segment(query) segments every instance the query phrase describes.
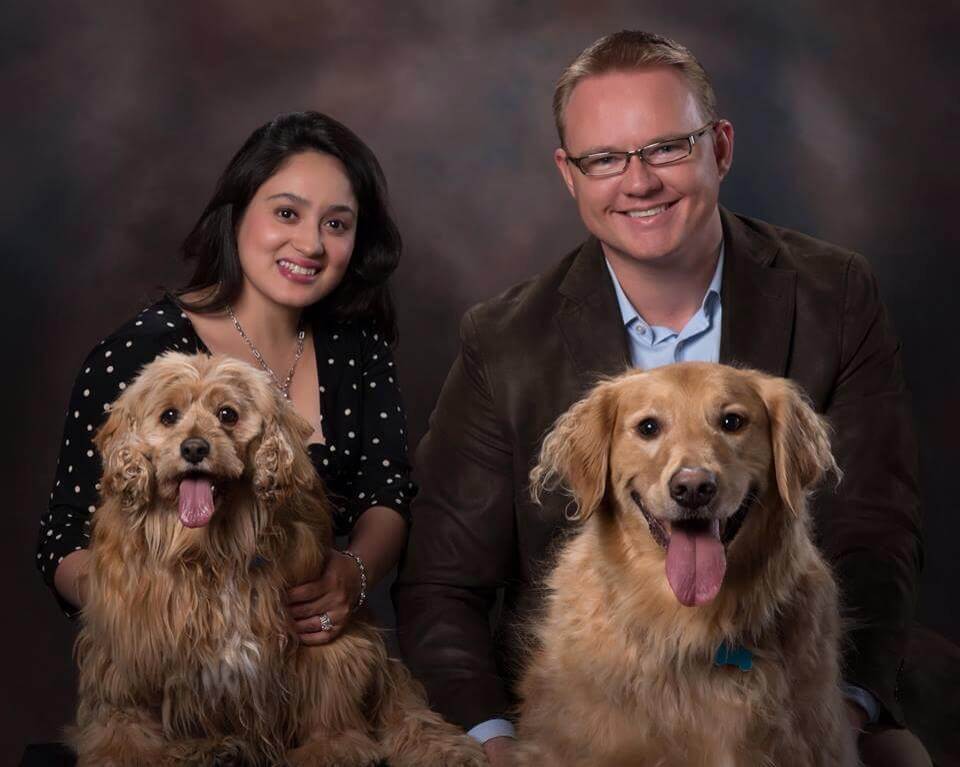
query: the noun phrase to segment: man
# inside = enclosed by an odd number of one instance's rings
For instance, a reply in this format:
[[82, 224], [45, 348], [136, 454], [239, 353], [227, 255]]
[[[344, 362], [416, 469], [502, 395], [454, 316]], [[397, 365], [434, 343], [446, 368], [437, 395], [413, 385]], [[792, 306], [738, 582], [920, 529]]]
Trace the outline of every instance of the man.
[[[469, 311], [462, 322], [462, 350], [450, 373], [417, 456], [423, 492], [415, 505], [407, 554], [395, 590], [401, 647], [437, 709], [483, 742], [493, 764], [504, 763], [512, 744], [511, 686], [523, 657], [511, 627], [537, 610], [536, 585], [550, 559], [569, 499], [557, 493], [538, 508], [528, 499], [528, 476], [547, 428], [603, 374], [615, 374], [631, 364], [647, 368], [676, 361], [702, 360], [741, 364], [795, 379], [834, 426], [834, 450], [846, 477], [838, 490], [824, 489], [813, 506], [820, 543], [832, 561], [854, 623], [845, 668], [851, 726], [868, 731], [860, 740], [868, 764], [930, 764], [921, 745], [903, 726], [895, 689], [921, 561], [916, 452], [900, 367], [899, 346], [888, 325], [875, 280], [863, 258], [827, 243], [730, 213], [718, 206], [719, 184], [732, 166], [734, 126], [717, 116], [713, 89], [693, 54], [674, 42], [644, 32], [622, 32], [602, 38], [578, 57], [558, 82], [553, 105], [561, 143], [554, 160], [591, 236], [552, 270]], [[500, 593], [500, 615], [490, 617]]]

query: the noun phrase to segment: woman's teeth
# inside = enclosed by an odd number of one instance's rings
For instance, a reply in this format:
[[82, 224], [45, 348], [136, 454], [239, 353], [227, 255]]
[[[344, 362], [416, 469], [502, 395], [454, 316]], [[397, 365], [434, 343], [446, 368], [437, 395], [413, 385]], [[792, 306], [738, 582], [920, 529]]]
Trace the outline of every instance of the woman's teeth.
[[304, 267], [286, 260], [280, 260], [279, 263], [282, 267], [291, 272], [297, 274], [311, 276], [316, 274], [318, 270], [313, 267]]

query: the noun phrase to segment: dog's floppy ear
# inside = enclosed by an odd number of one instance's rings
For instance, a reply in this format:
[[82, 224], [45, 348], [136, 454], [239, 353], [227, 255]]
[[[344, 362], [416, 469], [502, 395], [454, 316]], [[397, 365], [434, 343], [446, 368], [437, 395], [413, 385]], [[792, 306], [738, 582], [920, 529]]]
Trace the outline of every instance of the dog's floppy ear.
[[770, 423], [772, 447], [778, 491], [785, 505], [798, 515], [804, 507], [807, 493], [817, 485], [828, 471], [832, 471], [839, 480], [841, 472], [831, 452], [827, 422], [813, 410], [798, 387], [786, 379], [764, 376], [759, 379], [759, 390], [766, 407]]
[[102, 496], [111, 495], [119, 498], [124, 509], [142, 508], [151, 502], [153, 487], [153, 468], [142, 439], [134, 431], [134, 417], [127, 403], [133, 389], [132, 386], [112, 404], [106, 421], [98, 430], [92, 441], [102, 456]]
[[264, 419], [264, 430], [259, 444], [254, 455], [254, 486], [261, 501], [269, 503], [281, 503], [291, 492], [311, 490], [316, 482], [316, 473], [305, 448], [305, 442], [313, 432], [313, 427], [293, 409], [292, 405], [271, 389], [268, 396], [258, 396], [260, 411]]
[[603, 382], [595, 387], [588, 396], [575, 404], [557, 420], [542, 444], [539, 462], [530, 473], [531, 495], [535, 503], [540, 503], [541, 493], [563, 486], [570, 491], [576, 504], [573, 512], [568, 514], [570, 519], [585, 520], [598, 508], [606, 492], [610, 448], [616, 413], [616, 401], [613, 382]]

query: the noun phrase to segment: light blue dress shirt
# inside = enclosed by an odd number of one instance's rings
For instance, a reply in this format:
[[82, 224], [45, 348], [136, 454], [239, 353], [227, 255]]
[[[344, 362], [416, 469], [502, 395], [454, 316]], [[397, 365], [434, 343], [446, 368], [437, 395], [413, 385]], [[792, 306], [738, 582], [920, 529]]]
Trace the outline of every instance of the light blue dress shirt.
[[[715, 271], [698, 310], [679, 332], [660, 326], [653, 326], [646, 322], [629, 301], [609, 263], [605, 262], [613, 283], [619, 308], [626, 332], [633, 366], [642, 369], [651, 369], [672, 363], [686, 361], [719, 362], [720, 351], [722, 310], [721, 289], [724, 258], [724, 247], [722, 243]], [[482, 722], [468, 731], [469, 735], [481, 743], [499, 736], [515, 737], [515, 728], [509, 720], [497, 718]], [[867, 713], [871, 722], [876, 722], [879, 714], [879, 705], [873, 695], [866, 690], [843, 682], [842, 689], [844, 696], [860, 705]]]
[[644, 320], [627, 298], [610, 264], [606, 262], [614, 287], [621, 315], [627, 334], [632, 363], [636, 368], [651, 369], [676, 362], [688, 361], [719, 362], [722, 307], [720, 291], [724, 258], [724, 249], [722, 245], [715, 271], [698, 310], [679, 332], [665, 327], [651, 325]]

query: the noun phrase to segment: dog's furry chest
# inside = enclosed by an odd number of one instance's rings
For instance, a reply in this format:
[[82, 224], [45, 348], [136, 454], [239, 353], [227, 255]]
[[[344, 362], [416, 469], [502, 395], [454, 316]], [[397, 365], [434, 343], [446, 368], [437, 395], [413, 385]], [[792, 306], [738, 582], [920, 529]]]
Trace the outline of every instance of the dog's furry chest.
[[158, 709], [165, 729], [174, 736], [200, 732], [233, 732], [247, 730], [253, 721], [280, 727], [272, 713], [282, 709], [275, 702], [288, 695], [292, 644], [287, 628], [278, 579], [269, 573], [206, 573], [201, 577], [190, 577], [180, 573], [156, 575], [92, 607], [82, 636], [83, 670], [91, 672], [89, 681], [119, 690], [134, 690], [141, 703]]
[[275, 664], [277, 654], [281, 651], [286, 637], [276, 632], [277, 621], [265, 622], [264, 615], [257, 615], [257, 603], [265, 599], [264, 591], [253, 586], [242, 588], [235, 579], [227, 579], [218, 593], [206, 594], [206, 604], [194, 613], [185, 633], [186, 646], [180, 645], [175, 651], [183, 657], [194, 656], [203, 690], [209, 696], [221, 698], [233, 698], [245, 691], [259, 687], [266, 668]]

